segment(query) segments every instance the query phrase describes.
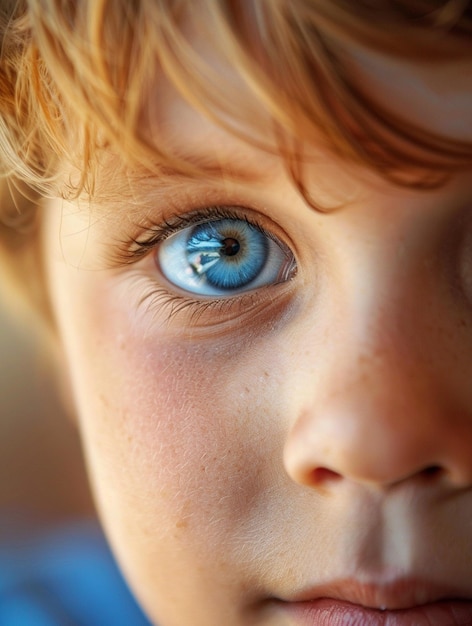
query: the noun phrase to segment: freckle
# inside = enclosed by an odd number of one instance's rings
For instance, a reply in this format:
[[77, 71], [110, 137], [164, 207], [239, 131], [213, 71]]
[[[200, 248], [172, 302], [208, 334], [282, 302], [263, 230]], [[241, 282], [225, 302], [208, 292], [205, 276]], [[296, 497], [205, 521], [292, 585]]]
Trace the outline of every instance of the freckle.
[[188, 522], [184, 520], [183, 520], [176, 523], [176, 528], [183, 529], [187, 528], [188, 526]]
[[102, 403], [104, 407], [109, 407], [109, 403], [106, 397], [102, 394], [100, 394], [99, 398], [101, 403]]

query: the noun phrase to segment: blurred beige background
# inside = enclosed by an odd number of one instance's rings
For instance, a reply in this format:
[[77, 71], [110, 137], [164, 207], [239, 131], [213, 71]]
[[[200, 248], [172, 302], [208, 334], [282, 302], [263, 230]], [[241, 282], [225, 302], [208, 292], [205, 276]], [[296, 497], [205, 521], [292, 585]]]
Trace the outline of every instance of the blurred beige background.
[[64, 521], [68, 518], [94, 514], [89, 491], [87, 486], [78, 437], [72, 421], [65, 416], [53, 384], [51, 371], [39, 342], [30, 329], [32, 325], [27, 319], [13, 320], [13, 315], [6, 312], [5, 302], [0, 302], [0, 509], [1, 513], [9, 512], [43, 523]]

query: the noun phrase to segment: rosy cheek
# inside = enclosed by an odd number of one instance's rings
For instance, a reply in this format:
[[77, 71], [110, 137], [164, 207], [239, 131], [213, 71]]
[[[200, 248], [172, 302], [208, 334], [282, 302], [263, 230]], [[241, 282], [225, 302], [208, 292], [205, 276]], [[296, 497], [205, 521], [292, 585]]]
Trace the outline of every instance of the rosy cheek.
[[235, 346], [229, 341], [195, 342], [170, 339], [164, 330], [144, 333], [141, 326], [131, 324], [128, 317], [107, 307], [84, 324], [95, 330], [74, 348], [80, 351], [76, 383], [81, 407], [83, 433], [99, 500], [117, 513], [130, 509], [140, 516], [140, 525], [155, 535], [168, 525], [181, 530], [182, 542], [201, 534], [198, 529], [218, 518], [206, 540], [216, 543], [235, 528], [247, 513], [264, 484], [273, 479], [273, 464], [281, 467], [282, 455], [271, 451], [278, 446], [274, 425], [280, 423], [275, 414], [275, 384], [264, 375], [265, 349], [254, 350], [249, 342]]

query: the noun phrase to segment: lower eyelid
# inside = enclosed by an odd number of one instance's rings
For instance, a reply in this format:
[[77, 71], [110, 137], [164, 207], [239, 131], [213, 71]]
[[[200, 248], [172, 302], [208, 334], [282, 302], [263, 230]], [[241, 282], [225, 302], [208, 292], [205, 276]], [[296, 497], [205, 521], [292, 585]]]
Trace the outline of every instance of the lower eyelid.
[[193, 332], [211, 332], [211, 337], [216, 338], [215, 332], [234, 332], [236, 322], [238, 333], [261, 325], [262, 321], [270, 318], [272, 327], [274, 318], [282, 316], [281, 311], [286, 309], [288, 301], [287, 296], [291, 295], [291, 289], [287, 289], [288, 283], [279, 285], [280, 292], [277, 298], [272, 294], [268, 298], [268, 290], [264, 288], [224, 299], [208, 298], [195, 299], [186, 294], [168, 292], [167, 288], [157, 284], [151, 277], [141, 275], [134, 282], [134, 295], [139, 311], [148, 319], [153, 327], [170, 329], [179, 334], [189, 334], [189, 338], [194, 338]]

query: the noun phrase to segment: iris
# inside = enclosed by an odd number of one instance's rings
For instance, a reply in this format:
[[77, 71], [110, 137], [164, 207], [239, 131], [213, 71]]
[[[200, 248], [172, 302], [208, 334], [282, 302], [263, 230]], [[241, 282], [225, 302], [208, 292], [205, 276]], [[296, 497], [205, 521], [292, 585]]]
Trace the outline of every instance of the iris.
[[249, 224], [243, 221], [226, 219], [213, 223], [206, 223], [196, 226], [191, 232], [186, 245], [186, 254], [189, 264], [197, 275], [204, 275], [208, 284], [218, 289], [226, 290], [242, 288], [249, 284], [256, 278], [263, 268], [268, 258], [268, 249], [267, 236]]

